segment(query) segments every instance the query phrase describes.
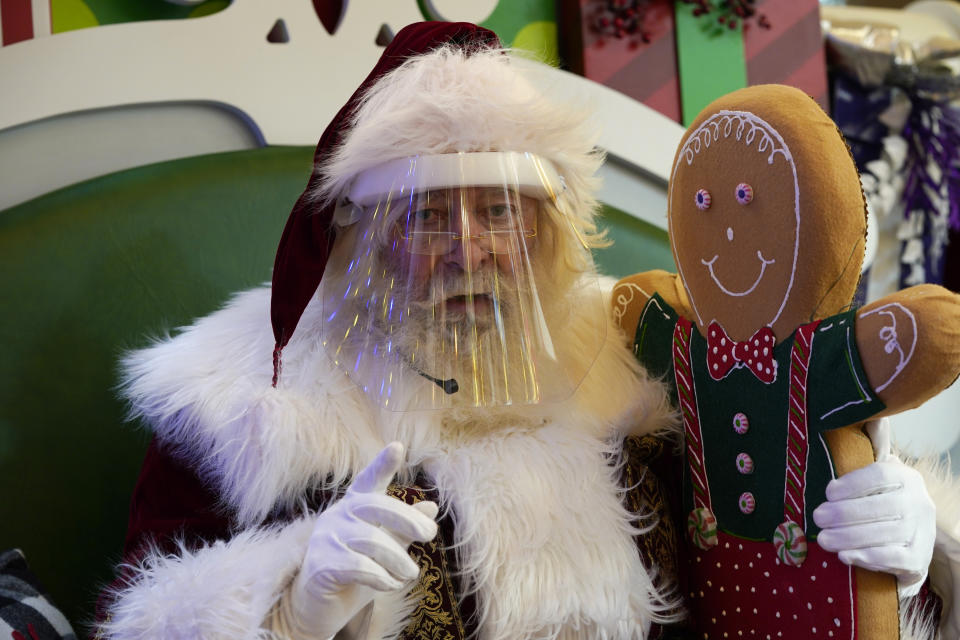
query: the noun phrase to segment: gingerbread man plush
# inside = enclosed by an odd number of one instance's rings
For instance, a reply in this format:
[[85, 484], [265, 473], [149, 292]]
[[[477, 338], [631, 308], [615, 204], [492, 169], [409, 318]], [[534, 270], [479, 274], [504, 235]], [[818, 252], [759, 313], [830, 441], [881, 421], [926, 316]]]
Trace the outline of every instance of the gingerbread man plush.
[[614, 292], [615, 312], [646, 368], [673, 384], [685, 431], [684, 509], [687, 517], [688, 562], [684, 585], [696, 625], [705, 638], [833, 637], [875, 640], [898, 637], [896, 581], [889, 575], [851, 568], [819, 546], [812, 510], [825, 501], [826, 484], [833, 478], [874, 461], [872, 447], [859, 422], [915, 407], [950, 384], [960, 371], [960, 297], [930, 284], [910, 288], [857, 309], [851, 308], [865, 250], [866, 209], [855, 165], [836, 126], [812, 99], [796, 89], [768, 84], [736, 91], [710, 104], [690, 126], [675, 157], [669, 188], [669, 232], [679, 275], [651, 271], [621, 280]]

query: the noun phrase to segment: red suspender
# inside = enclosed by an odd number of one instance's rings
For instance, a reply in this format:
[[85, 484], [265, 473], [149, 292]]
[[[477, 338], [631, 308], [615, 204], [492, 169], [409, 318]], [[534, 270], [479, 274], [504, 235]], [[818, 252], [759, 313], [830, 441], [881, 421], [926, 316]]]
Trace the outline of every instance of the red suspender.
[[808, 370], [812, 352], [812, 339], [819, 320], [801, 327], [796, 331], [794, 344], [791, 352], [789, 390], [788, 429], [786, 447], [786, 458], [787, 464], [784, 497], [784, 520], [792, 521], [806, 529], [804, 500], [809, 443], [807, 399]]
[[684, 424], [686, 453], [691, 475], [695, 508], [703, 507], [712, 510], [712, 505], [706, 473], [701, 430], [690, 362], [690, 341], [692, 326], [690, 321], [681, 317], [676, 324], [673, 341], [673, 357], [678, 398]]

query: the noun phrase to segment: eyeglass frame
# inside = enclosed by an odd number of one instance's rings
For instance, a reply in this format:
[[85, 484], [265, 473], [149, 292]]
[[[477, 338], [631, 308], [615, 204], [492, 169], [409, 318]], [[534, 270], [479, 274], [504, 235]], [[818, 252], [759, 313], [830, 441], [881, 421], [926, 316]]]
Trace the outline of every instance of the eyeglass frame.
[[[507, 242], [508, 251], [496, 251], [492, 245], [499, 234], [512, 238], [521, 236], [526, 239], [537, 237], [538, 233], [538, 223], [541, 205], [538, 198], [516, 194], [522, 199], [528, 199], [535, 203], [532, 219], [532, 228], [517, 227], [512, 229], [498, 230], [493, 230], [472, 234], [466, 234], [453, 231], [408, 231], [402, 223], [398, 220], [393, 223], [397, 236], [404, 241], [405, 245], [404, 249], [409, 253], [416, 255], [424, 255], [439, 256], [446, 255], [453, 251], [457, 241], [467, 241], [474, 240], [486, 242], [487, 246], [480, 245], [487, 252], [494, 255], [508, 255], [521, 252], [520, 243]], [[426, 236], [440, 240], [445, 236], [448, 240], [448, 247], [442, 251], [426, 251], [414, 249], [414, 236]], [[443, 246], [440, 242], [436, 244]]]
[[[526, 239], [537, 237], [537, 229], [526, 230], [516, 229], [497, 231], [489, 231], [476, 234], [465, 234], [449, 231], [416, 231], [405, 234], [399, 223], [394, 223], [398, 236], [405, 241], [404, 249], [409, 253], [416, 255], [422, 255], [439, 256], [446, 255], [453, 251], [457, 241], [493, 241], [497, 235], [504, 235], [514, 238], [520, 236]], [[413, 249], [413, 235], [436, 237], [448, 237], [449, 247], [443, 251], [419, 251]], [[517, 246], [516, 250], [496, 251], [492, 245], [488, 246], [480, 245], [484, 250], [491, 254], [498, 255], [510, 255], [521, 251], [518, 243], [509, 243], [510, 248]]]

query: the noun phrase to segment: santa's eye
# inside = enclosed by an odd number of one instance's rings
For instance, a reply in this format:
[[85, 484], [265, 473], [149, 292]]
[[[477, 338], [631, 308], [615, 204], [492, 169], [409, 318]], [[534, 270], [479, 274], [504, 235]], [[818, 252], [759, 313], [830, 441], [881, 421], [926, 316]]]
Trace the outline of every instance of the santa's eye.
[[753, 199], [754, 193], [752, 187], [746, 183], [739, 183], [736, 188], [735, 193], [737, 201], [742, 205], [749, 204]]
[[699, 189], [695, 195], [695, 203], [699, 210], [706, 210], [710, 207], [712, 199], [710, 193], [705, 189]]

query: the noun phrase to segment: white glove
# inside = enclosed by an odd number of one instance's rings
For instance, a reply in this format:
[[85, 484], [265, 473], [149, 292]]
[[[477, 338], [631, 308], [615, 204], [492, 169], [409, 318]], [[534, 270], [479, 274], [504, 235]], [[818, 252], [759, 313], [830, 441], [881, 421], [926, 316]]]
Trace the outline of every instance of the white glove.
[[869, 570], [887, 572], [897, 576], [900, 598], [916, 595], [927, 575], [936, 536], [936, 513], [934, 504], [926, 490], [922, 476], [915, 470], [905, 465], [890, 452], [889, 425], [886, 419], [868, 422], [867, 427], [876, 453], [877, 461], [831, 481], [826, 488], [827, 501], [813, 511], [813, 520], [822, 529], [816, 541], [826, 550], [838, 553], [839, 559], [847, 565], [855, 565]]
[[406, 551], [413, 541], [427, 542], [437, 534], [436, 516], [439, 509], [435, 502], [421, 502], [411, 506], [385, 494], [386, 488], [401, 466], [405, 452], [402, 444], [394, 442], [385, 447], [367, 467], [357, 474], [343, 498], [318, 515], [299, 573], [285, 598], [280, 604], [280, 615], [285, 634], [295, 638], [330, 638], [349, 623], [380, 592], [398, 591], [407, 588], [419, 575], [419, 568]]

